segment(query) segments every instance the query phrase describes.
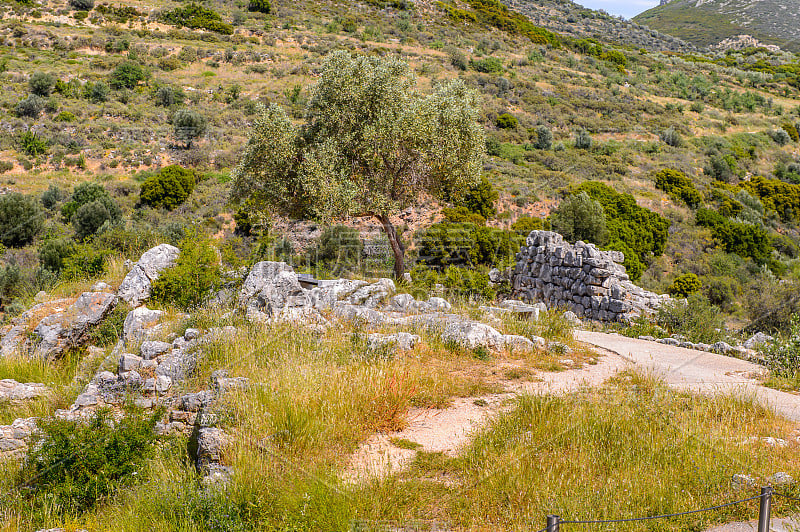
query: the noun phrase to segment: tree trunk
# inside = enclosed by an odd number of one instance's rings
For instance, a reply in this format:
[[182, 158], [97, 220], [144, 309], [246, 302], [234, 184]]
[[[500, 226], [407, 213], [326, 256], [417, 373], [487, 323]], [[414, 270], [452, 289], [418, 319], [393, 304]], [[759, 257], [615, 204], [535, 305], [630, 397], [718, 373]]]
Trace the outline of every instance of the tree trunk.
[[388, 238], [395, 259], [394, 270], [395, 278], [399, 280], [402, 278], [404, 271], [404, 254], [405, 250], [399, 239], [395, 228], [387, 215], [375, 215], [377, 219], [381, 222]]

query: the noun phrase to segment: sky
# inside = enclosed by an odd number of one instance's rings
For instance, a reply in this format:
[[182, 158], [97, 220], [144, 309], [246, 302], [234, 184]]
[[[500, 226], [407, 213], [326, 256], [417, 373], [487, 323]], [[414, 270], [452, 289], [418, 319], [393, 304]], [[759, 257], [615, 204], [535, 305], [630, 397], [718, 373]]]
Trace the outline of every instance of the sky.
[[602, 9], [613, 15], [621, 15], [628, 19], [638, 14], [659, 4], [659, 0], [575, 0], [580, 4], [586, 7], [597, 10]]

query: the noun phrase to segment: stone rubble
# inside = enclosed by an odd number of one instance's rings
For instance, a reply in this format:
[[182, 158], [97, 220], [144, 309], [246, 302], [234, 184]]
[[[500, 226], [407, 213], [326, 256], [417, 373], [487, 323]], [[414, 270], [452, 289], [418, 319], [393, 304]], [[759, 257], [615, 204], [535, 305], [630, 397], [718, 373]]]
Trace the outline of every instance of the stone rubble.
[[573, 245], [566, 242], [560, 234], [547, 231], [532, 231], [517, 256], [512, 283], [512, 296], [526, 302], [544, 301], [550, 309], [565, 308], [575, 313], [577, 317], [603, 321], [625, 321], [657, 311], [668, 297], [643, 290], [632, 283], [621, 264], [624, 260], [623, 253], [616, 251], [600, 251], [593, 245], [579, 241]]
[[36, 398], [47, 394], [51, 390], [43, 384], [39, 383], [21, 383], [11, 379], [0, 379], [0, 405], [4, 402], [20, 402]]

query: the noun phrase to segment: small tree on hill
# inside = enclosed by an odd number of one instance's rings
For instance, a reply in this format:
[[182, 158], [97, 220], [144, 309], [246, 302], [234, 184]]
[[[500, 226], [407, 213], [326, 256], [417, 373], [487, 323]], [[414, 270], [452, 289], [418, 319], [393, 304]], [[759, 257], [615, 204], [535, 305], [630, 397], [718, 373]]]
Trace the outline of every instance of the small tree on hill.
[[584, 191], [573, 195], [564, 200], [553, 213], [550, 220], [553, 230], [563, 235], [567, 240], [572, 241], [582, 240], [601, 245], [606, 243], [608, 235], [604, 209], [598, 201], [594, 200]]
[[326, 221], [352, 216], [371, 216], [380, 221], [388, 237], [395, 259], [394, 274], [399, 277], [404, 271], [404, 248], [390, 217], [415, 202], [424, 194], [437, 198], [458, 199], [472, 185], [478, 182], [485, 145], [484, 133], [479, 124], [477, 96], [459, 81], [445, 83], [424, 97], [415, 90], [416, 80], [408, 65], [394, 58], [351, 56], [347, 51], [336, 51], [327, 58], [306, 107], [306, 122], [300, 126], [294, 125], [280, 107], [272, 105], [262, 112], [255, 125], [241, 162], [234, 172], [233, 199], [248, 199], [267, 212], [297, 217], [306, 216]]
[[191, 147], [192, 142], [197, 138], [201, 137], [205, 133], [207, 126], [207, 122], [204, 116], [193, 110], [189, 109], [180, 109], [174, 114], [172, 122], [173, 122], [174, 134], [176, 139], [184, 142], [187, 149]]
[[46, 97], [50, 95], [55, 84], [55, 78], [50, 74], [42, 72], [34, 72], [29, 79], [29, 88], [32, 93], [38, 96]]

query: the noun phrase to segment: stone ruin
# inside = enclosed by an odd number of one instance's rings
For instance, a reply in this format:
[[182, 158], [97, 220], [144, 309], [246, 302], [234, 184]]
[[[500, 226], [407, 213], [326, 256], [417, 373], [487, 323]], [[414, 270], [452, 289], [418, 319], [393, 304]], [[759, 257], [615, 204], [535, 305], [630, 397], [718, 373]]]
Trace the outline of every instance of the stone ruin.
[[517, 256], [512, 279], [513, 285], [512, 297], [529, 302], [542, 301], [550, 308], [562, 308], [573, 311], [578, 317], [604, 321], [627, 321], [636, 317], [654, 313], [669, 296], [649, 292], [633, 284], [622, 265], [625, 256], [619, 251], [599, 251], [595, 245], [578, 241], [573, 245], [566, 242], [560, 234], [548, 231], [532, 231]]

